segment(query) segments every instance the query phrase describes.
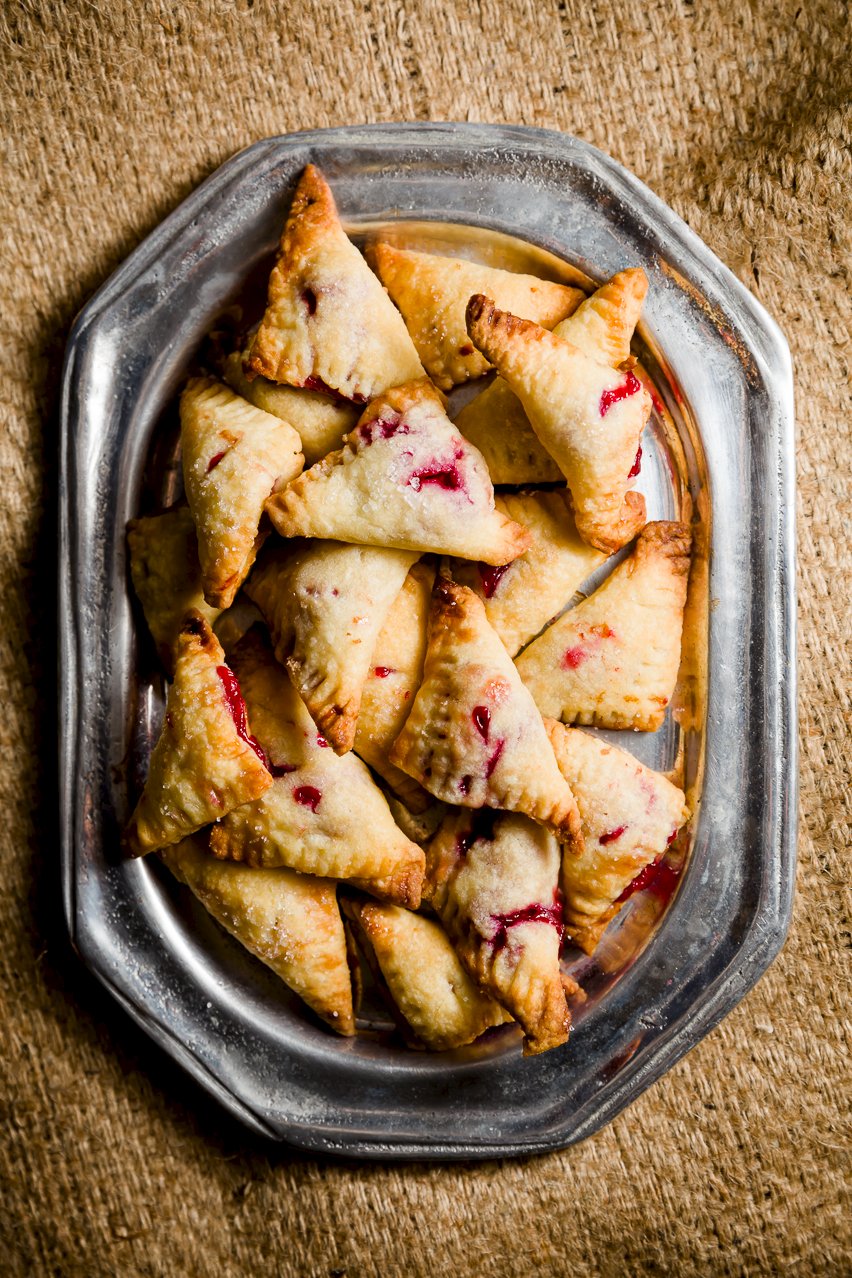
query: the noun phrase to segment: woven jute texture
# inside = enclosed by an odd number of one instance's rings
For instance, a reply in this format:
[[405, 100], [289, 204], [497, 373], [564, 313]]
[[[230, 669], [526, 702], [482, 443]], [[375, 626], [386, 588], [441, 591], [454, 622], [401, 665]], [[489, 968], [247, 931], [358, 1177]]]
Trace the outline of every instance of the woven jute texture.
[[[0, 21], [3, 116], [0, 451], [2, 854], [0, 901], [0, 1104], [0, 1273], [19, 1275], [422, 1275], [851, 1274], [843, 1124], [849, 1109], [849, 708], [849, 349], [850, 33], [845, 3], [823, 0], [713, 4], [708, 0], [648, 0], [641, 6], [586, 0], [468, 0], [457, 3], [354, 0], [224, 0], [191, 4], [98, 0], [6, 0]], [[802, 820], [796, 913], [786, 949], [754, 991], [698, 1048], [600, 1134], [562, 1155], [468, 1166], [388, 1166], [319, 1161], [254, 1143], [131, 1025], [70, 954], [60, 918], [55, 809], [55, 712], [56, 398], [62, 352], [71, 317], [123, 258], [197, 183], [233, 152], [261, 136], [309, 127], [413, 119], [513, 122], [561, 129], [594, 142], [638, 174], [696, 230], [780, 321], [795, 355], [798, 419]]]

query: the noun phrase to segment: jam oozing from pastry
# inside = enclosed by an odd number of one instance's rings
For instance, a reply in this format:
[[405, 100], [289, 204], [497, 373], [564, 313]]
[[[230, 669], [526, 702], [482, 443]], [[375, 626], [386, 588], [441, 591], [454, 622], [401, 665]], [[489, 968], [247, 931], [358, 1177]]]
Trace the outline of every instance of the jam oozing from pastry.
[[673, 894], [681, 873], [682, 867], [673, 865], [659, 858], [645, 867], [628, 885], [614, 903], [620, 905], [636, 893], [647, 889], [663, 903], [667, 902]]
[[486, 599], [491, 599], [495, 594], [501, 580], [511, 565], [507, 564], [494, 566], [480, 562], [477, 567], [482, 585], [483, 594]]
[[413, 473], [407, 482], [416, 492], [428, 484], [433, 484], [446, 491], [454, 491], [463, 487], [461, 476], [457, 468], [451, 464], [439, 469], [440, 463], [435, 462], [434, 467], [426, 467]]
[[527, 923], [543, 923], [556, 927], [561, 942], [564, 927], [562, 907], [559, 901], [555, 900], [553, 905], [547, 906], [541, 903], [534, 903], [511, 912], [491, 916], [492, 921], [496, 926], [496, 930], [489, 943], [498, 951], [505, 947], [509, 940], [508, 933], [511, 928]]
[[248, 733], [248, 724], [246, 704], [242, 696], [237, 678], [226, 665], [216, 666], [216, 672], [223, 687], [225, 701], [234, 723], [237, 732], [241, 739], [252, 749], [263, 764], [267, 766], [266, 756], [262, 748], [255, 738]]
[[488, 742], [491, 716], [490, 710], [485, 706], [480, 705], [473, 708], [471, 716], [475, 727], [485, 742]]
[[383, 679], [387, 678], [394, 671], [390, 668], [385, 666], [376, 666], [374, 669], [374, 673], [375, 677]]
[[365, 445], [371, 445], [377, 439], [389, 439], [399, 434], [410, 435], [410, 426], [402, 420], [394, 422], [383, 419], [378, 419], [374, 421], [362, 424], [358, 429], [359, 436]]
[[289, 774], [297, 770], [297, 765], [289, 764], [285, 763], [277, 764], [270, 761], [267, 765], [271, 775], [275, 778], [281, 777]]
[[628, 827], [623, 825], [600, 835], [598, 840], [601, 845], [606, 845], [620, 838], [626, 831]]
[[207, 467], [207, 472], [208, 474], [218, 466], [218, 465], [225, 456], [228, 450], [226, 449], [215, 454], [210, 460]]
[[615, 633], [606, 623], [591, 626], [588, 637], [581, 633], [582, 642], [569, 648], [562, 657], [562, 665], [569, 669], [576, 669], [599, 649], [603, 640], [615, 637]]
[[627, 372], [624, 382], [616, 388], [604, 390], [601, 395], [599, 408], [600, 416], [604, 417], [613, 405], [622, 400], [631, 397], [641, 389], [641, 385], [632, 370]]
[[638, 448], [636, 456], [632, 467], [628, 474], [629, 479], [638, 476], [641, 470], [642, 449], [641, 444]]
[[316, 738], [316, 743], [319, 747], [324, 748], [328, 748], [328, 742], [323, 736], [318, 734]]
[[497, 810], [489, 808], [477, 809], [474, 815], [470, 827], [458, 835], [456, 839], [456, 852], [461, 857], [465, 857], [472, 846], [480, 840], [493, 841], [495, 825], [500, 814]]
[[317, 305], [317, 297], [314, 291], [310, 288], [305, 288], [301, 294], [301, 299], [307, 309], [308, 314], [312, 316], [316, 313]]
[[350, 402], [363, 404], [367, 402], [367, 397], [357, 393], [348, 398], [332, 388], [320, 377], [311, 374], [302, 384], [300, 388], [325, 394], [330, 396], [339, 402], [344, 403]]
[[487, 779], [491, 777], [498, 764], [503, 752], [505, 745], [505, 739], [499, 740], [495, 749], [486, 764], [485, 775]]
[[322, 797], [321, 792], [315, 787], [308, 785], [294, 787], [293, 794], [296, 802], [311, 809], [315, 814]]
[[460, 793], [465, 796], [470, 793], [470, 788], [473, 778], [469, 774], [462, 777], [458, 784]]

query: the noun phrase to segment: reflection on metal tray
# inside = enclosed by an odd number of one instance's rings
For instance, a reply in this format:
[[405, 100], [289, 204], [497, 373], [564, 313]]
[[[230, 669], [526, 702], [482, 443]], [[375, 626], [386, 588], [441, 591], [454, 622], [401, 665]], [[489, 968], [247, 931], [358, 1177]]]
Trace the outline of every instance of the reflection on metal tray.
[[[260, 142], [225, 165], [149, 237], [82, 312], [69, 343], [63, 390], [62, 493], [62, 807], [66, 913], [79, 953], [134, 1017], [232, 1111], [257, 1130], [308, 1148], [390, 1157], [481, 1157], [558, 1148], [597, 1129], [697, 1041], [746, 991], [780, 947], [789, 917], [795, 835], [791, 382], [787, 347], [767, 315], [687, 228], [634, 178], [595, 150], [568, 137], [528, 129], [423, 125], [323, 131]], [[641, 482], [650, 518], [692, 517], [696, 544], [678, 690], [664, 727], [656, 734], [610, 734], [651, 766], [679, 773], [695, 815], [672, 854], [683, 870], [676, 895], [638, 893], [613, 923], [593, 959], [570, 953], [567, 963], [589, 994], [568, 1045], [537, 1058], [521, 1058], [515, 1028], [492, 1032], [471, 1047], [444, 1054], [413, 1053], [395, 1043], [374, 1008], [371, 1033], [346, 1041], [328, 1033], [284, 986], [215, 925], [154, 859], [127, 863], [119, 854], [119, 831], [160, 722], [163, 689], [158, 674], [140, 667], [126, 574], [123, 526], [145, 504], [173, 500], [178, 490], [173, 405], [182, 377], [214, 320], [262, 273], [276, 242], [294, 181], [308, 159], [322, 166], [355, 239], [380, 231], [396, 241], [591, 285], [627, 265], [643, 266], [651, 284], [635, 352], [656, 387], [658, 402], [643, 441]]]

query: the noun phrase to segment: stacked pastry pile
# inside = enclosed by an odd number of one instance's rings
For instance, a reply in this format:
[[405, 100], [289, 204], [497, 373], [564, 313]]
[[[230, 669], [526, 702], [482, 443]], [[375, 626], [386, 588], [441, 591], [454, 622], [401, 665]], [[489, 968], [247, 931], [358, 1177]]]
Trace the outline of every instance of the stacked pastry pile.
[[[517, 1020], [530, 1053], [565, 1042], [576, 985], [560, 971], [560, 948], [569, 940], [591, 953], [626, 895], [644, 882], [687, 817], [682, 791], [626, 752], [569, 724], [653, 731], [660, 726], [677, 678], [690, 546], [686, 525], [645, 522], [644, 499], [631, 490], [652, 401], [630, 359], [630, 342], [647, 286], [642, 271], [624, 270], [590, 297], [562, 284], [376, 243], [364, 258], [343, 232], [328, 185], [313, 167], [300, 180], [269, 285], [267, 308], [247, 347], [222, 357], [217, 375], [191, 378], [181, 397], [181, 442], [187, 505], [132, 522], [129, 535], [133, 581], [171, 680], [162, 730], [126, 840], [132, 854], [156, 851], [214, 915], [340, 1033], [354, 1034], [360, 949], [410, 1043], [442, 1050], [469, 1042], [491, 1026]], [[442, 392], [494, 369], [498, 376], [451, 422]], [[635, 537], [631, 551], [589, 597], [557, 616], [591, 571]], [[245, 629], [245, 607], [225, 615], [241, 589], [261, 620]]]

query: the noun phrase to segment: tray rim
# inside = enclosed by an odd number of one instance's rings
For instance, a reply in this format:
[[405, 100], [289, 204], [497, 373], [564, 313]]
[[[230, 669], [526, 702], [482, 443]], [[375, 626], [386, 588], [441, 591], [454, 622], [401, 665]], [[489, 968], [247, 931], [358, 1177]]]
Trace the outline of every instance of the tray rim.
[[[762, 306], [674, 212], [621, 165], [587, 143], [555, 131], [522, 126], [449, 123], [396, 123], [303, 131], [259, 140], [242, 149], [220, 166], [153, 230], [94, 294], [75, 319], [69, 336], [62, 379], [61, 404], [59, 651], [60, 728], [60, 826], [62, 837], [64, 907], [69, 934], [75, 951], [136, 1022], [233, 1113], [257, 1133], [310, 1150], [389, 1159], [427, 1158], [450, 1159], [490, 1158], [550, 1151], [582, 1139], [609, 1121], [652, 1081], [673, 1065], [730, 1011], [765, 971], [782, 946], [791, 918], [797, 826], [796, 635], [795, 529], [792, 371], [789, 350], [780, 329]], [[339, 142], [439, 144], [464, 137], [497, 146], [522, 143], [570, 150], [575, 160], [601, 170], [639, 206], [640, 215], [678, 239], [679, 247], [723, 296], [713, 299], [725, 315], [724, 296], [733, 294], [763, 342], [749, 353], [763, 365], [765, 382], [775, 388], [779, 423], [777, 557], [774, 585], [786, 678], [777, 681], [785, 778], [786, 819], [779, 823], [777, 899], [759, 898], [744, 940], [731, 963], [706, 990], [702, 1006], [670, 1024], [654, 1039], [653, 1048], [639, 1064], [624, 1066], [605, 1106], [590, 1098], [571, 1133], [543, 1140], [486, 1144], [479, 1141], [437, 1142], [426, 1141], [334, 1140], [319, 1130], [291, 1126], [286, 1132], [269, 1125], [221, 1083], [170, 1029], [138, 1007], [112, 980], [97, 945], [76, 911], [73, 773], [76, 699], [73, 678], [80, 641], [74, 617], [67, 465], [75, 373], [88, 328], [157, 256], [165, 236], [176, 237], [208, 203], [210, 193], [238, 174], [248, 161], [273, 150]], [[736, 967], [737, 989], [732, 995], [730, 967]]]

